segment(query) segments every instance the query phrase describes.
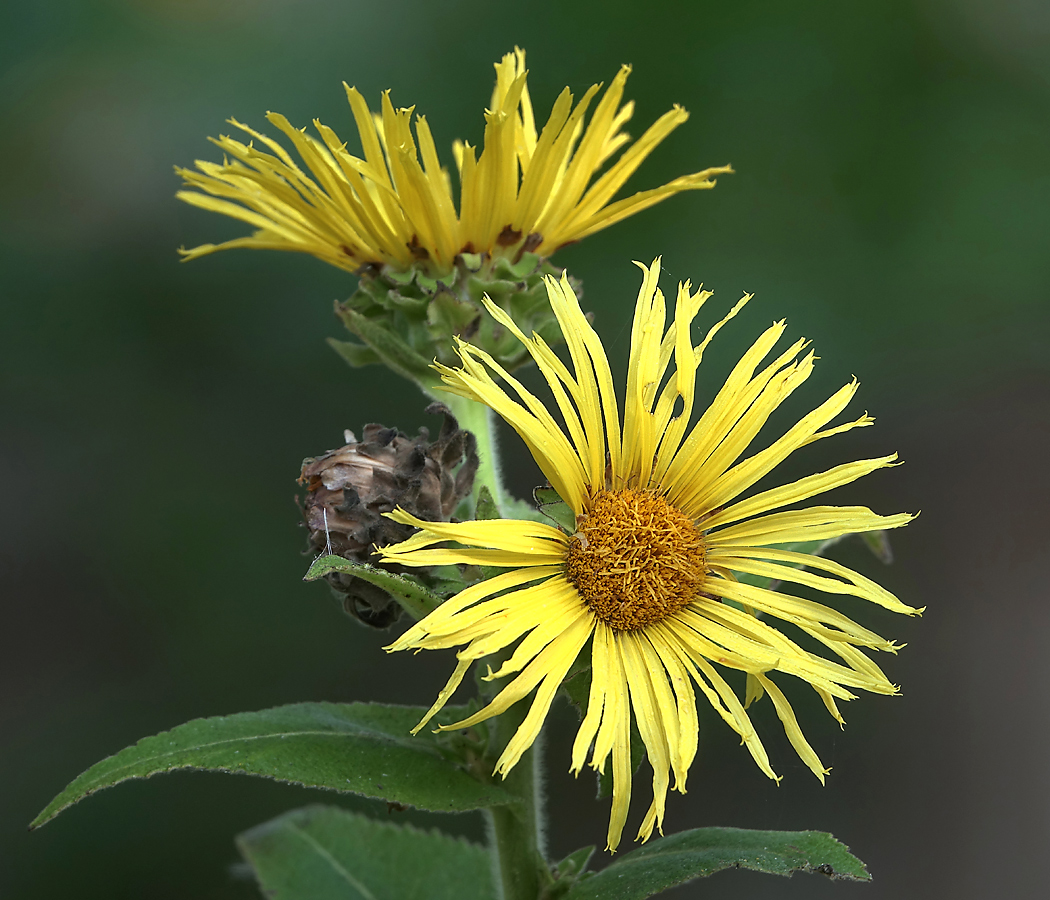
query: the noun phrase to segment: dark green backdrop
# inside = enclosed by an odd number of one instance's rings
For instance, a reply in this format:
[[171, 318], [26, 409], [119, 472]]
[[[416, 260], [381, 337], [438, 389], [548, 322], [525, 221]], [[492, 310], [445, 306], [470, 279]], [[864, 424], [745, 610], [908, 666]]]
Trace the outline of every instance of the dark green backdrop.
[[[1037, 898], [1050, 824], [1047, 542], [1050, 280], [1050, 13], [1044, 4], [1018, 1], [554, 3], [238, 0], [6, 3], [0, 15], [1, 422], [0, 895], [7, 898], [253, 897], [251, 885], [232, 878], [233, 834], [289, 807], [332, 798], [249, 779], [183, 774], [124, 786], [88, 801], [31, 836], [24, 826], [75, 773], [141, 736], [196, 717], [307, 699], [427, 702], [452, 665], [450, 653], [388, 659], [378, 637], [343, 618], [321, 585], [304, 585], [294, 481], [301, 458], [340, 444], [342, 429], [377, 420], [413, 431], [424, 422], [421, 397], [381, 371], [349, 372], [322, 341], [339, 330], [329, 311], [355, 280], [309, 258], [240, 251], [180, 266], [174, 248], [237, 235], [241, 226], [176, 203], [171, 166], [218, 155], [205, 141], [231, 115], [258, 126], [271, 108], [304, 125], [314, 116], [353, 137], [340, 80], [425, 112], [443, 151], [456, 135], [479, 142], [496, 58], [518, 43], [528, 49], [532, 98], [544, 113], [563, 84], [578, 92], [633, 62], [634, 135], [676, 101], [693, 114], [634, 179], [639, 188], [726, 161], [738, 169], [713, 191], [678, 197], [555, 257], [586, 283], [586, 303], [621, 370], [637, 272], [629, 261], [664, 254], [665, 289], [686, 276], [716, 289], [719, 310], [748, 289], [757, 299], [720, 337], [703, 366], [710, 387], [762, 325], [786, 315], [793, 334], [812, 337], [823, 362], [792, 410], [800, 412], [855, 374], [878, 425], [814, 447], [785, 465], [785, 477], [845, 459], [899, 450], [907, 464], [835, 495], [886, 512], [923, 509], [922, 517], [893, 539], [898, 561], [885, 571], [856, 544], [837, 553], [929, 612], [916, 622], [871, 610], [863, 620], [910, 646], [886, 667], [904, 695], [849, 703], [844, 733], [796, 688], [800, 718], [833, 773], [823, 789], [793, 756], [767, 707], [757, 713], [784, 785], [769, 784], [720, 723], [707, 716], [688, 796], [671, 798], [669, 830], [709, 824], [831, 830], [872, 866], [873, 887], [729, 872], [675, 893], [679, 897]], [[591, 779], [566, 776], [571, 715], [562, 709], [549, 730], [552, 853], [602, 840], [608, 803], [593, 803]], [[524, 492], [538, 480], [517, 441], [505, 440], [514, 486]], [[441, 826], [481, 838], [480, 818], [443, 818]]]

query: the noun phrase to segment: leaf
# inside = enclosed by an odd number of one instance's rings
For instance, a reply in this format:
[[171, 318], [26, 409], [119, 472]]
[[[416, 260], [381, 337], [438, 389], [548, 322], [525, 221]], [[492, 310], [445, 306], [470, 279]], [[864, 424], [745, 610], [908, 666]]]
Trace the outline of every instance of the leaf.
[[413, 349], [403, 338], [380, 323], [344, 305], [339, 305], [337, 309], [337, 314], [349, 330], [370, 346], [383, 363], [402, 376], [418, 382], [425, 386], [436, 382], [436, 377], [430, 369], [430, 362]]
[[475, 516], [477, 520], [491, 520], [500, 518], [500, 511], [494, 500], [491, 492], [487, 485], [482, 485], [477, 496]]
[[893, 560], [893, 553], [889, 538], [889, 532], [886, 530], [876, 530], [878, 531], [862, 532], [860, 535], [865, 544], [875, 557], [881, 562], [886, 565], [892, 564]]
[[236, 840], [239, 851], [252, 868], [265, 896], [274, 900], [490, 900], [494, 895], [490, 853], [484, 848], [460, 838], [379, 821], [335, 807], [317, 805], [293, 811], [239, 835]]
[[304, 578], [305, 582], [317, 580], [333, 572], [339, 572], [351, 574], [386, 591], [411, 615], [418, 621], [442, 604], [443, 599], [415, 580], [408, 577], [334, 555], [328, 555], [315, 559]]
[[347, 341], [343, 341], [329, 337], [326, 342], [351, 366], [356, 368], [379, 363], [381, 358], [372, 348], [366, 345]]
[[577, 876], [584, 871], [596, 848], [594, 844], [577, 850], [567, 856], [552, 868], [558, 877]]
[[829, 834], [811, 831], [799, 832], [761, 831], [714, 827], [690, 830], [655, 840], [627, 854], [601, 871], [578, 882], [565, 896], [565, 900], [641, 900], [667, 889], [728, 868], [742, 868], [787, 876], [797, 871], [824, 874], [834, 879], [869, 881], [870, 877], [863, 863], [851, 854], [846, 847]]
[[574, 512], [562, 499], [553, 488], [545, 486], [535, 488], [533, 492], [534, 500], [541, 513], [568, 534], [573, 534], [576, 530], [576, 517]]
[[480, 254], [462, 252], [459, 257], [467, 271], [474, 272], [480, 270], [484, 257]]
[[554, 883], [548, 886], [543, 895], [543, 900], [561, 900], [583, 874], [589, 861], [596, 849], [593, 844], [575, 851], [551, 867], [554, 878]]
[[[255, 712], [193, 720], [166, 732], [146, 738], [91, 767], [71, 783], [30, 825], [35, 828], [86, 796], [122, 782], [181, 769], [253, 775], [309, 787], [352, 793], [440, 812], [459, 812], [516, 802], [498, 786], [482, 784], [442, 754], [440, 741], [427, 729], [415, 738], [409, 733], [426, 712], [425, 708], [362, 703], [301, 703]], [[455, 721], [462, 710], [443, 711], [436, 723]]]

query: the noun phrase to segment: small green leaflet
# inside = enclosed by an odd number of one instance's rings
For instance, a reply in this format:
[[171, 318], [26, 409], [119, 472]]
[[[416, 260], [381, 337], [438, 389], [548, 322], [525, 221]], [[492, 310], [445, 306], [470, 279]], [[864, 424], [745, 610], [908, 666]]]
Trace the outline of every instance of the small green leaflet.
[[319, 557], [313, 562], [304, 578], [305, 582], [317, 580], [332, 572], [349, 573], [386, 591], [411, 615], [417, 620], [421, 619], [443, 602], [443, 598], [435, 594], [415, 579], [333, 555]]
[[576, 530], [576, 517], [574, 512], [562, 499], [552, 487], [546, 486], [535, 488], [533, 494], [536, 505], [542, 515], [555, 524], [568, 534], [573, 534]]

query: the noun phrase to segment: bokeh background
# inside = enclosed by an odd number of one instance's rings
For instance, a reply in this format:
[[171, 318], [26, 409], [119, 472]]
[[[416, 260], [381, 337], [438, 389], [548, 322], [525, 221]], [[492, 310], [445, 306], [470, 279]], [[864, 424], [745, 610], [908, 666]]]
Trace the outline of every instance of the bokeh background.
[[[517, 44], [528, 49], [532, 98], [543, 114], [566, 83], [578, 94], [631, 61], [636, 135], [675, 101], [693, 114], [632, 181], [639, 190], [708, 165], [735, 165], [714, 191], [679, 196], [555, 257], [586, 283], [586, 304], [621, 371], [638, 271], [629, 262], [664, 254], [665, 289], [686, 276], [714, 288], [719, 311], [747, 289], [757, 297], [704, 358], [709, 391], [756, 332], [777, 317], [814, 341], [822, 363], [791, 409], [800, 414], [856, 373], [877, 426], [814, 446], [783, 466], [785, 478], [846, 459], [899, 450], [906, 464], [842, 491], [833, 499], [891, 512], [922, 509], [919, 520], [892, 538], [897, 560], [885, 570], [859, 543], [841, 545], [835, 556], [875, 576], [927, 615], [907, 621], [872, 608], [863, 621], [910, 645], [885, 665], [904, 695], [849, 703], [844, 733], [797, 688], [798, 715], [832, 773], [823, 789], [794, 757], [766, 703], [755, 712], [784, 784], [768, 783], [720, 722], [707, 715], [687, 797], [671, 797], [669, 830], [712, 824], [833, 831], [872, 867], [872, 886], [731, 872], [676, 890], [677, 898], [968, 898], [1045, 896], [1045, 850], [1050, 837], [1048, 525], [1050, 408], [1050, 6], [1037, 0], [680, 3], [279, 0], [44, 2], [4, 4], [0, 16], [0, 368], [0, 564], [0, 895], [6, 898], [251, 898], [255, 888], [231, 874], [234, 834], [293, 806], [339, 798], [246, 778], [184, 773], [122, 786], [87, 801], [32, 835], [25, 825], [77, 772], [138, 738], [195, 717], [316, 699], [428, 703], [452, 656], [386, 657], [381, 636], [345, 619], [322, 585], [300, 582], [308, 561], [294, 501], [300, 459], [341, 444], [342, 429], [377, 420], [412, 432], [426, 423], [421, 396], [381, 370], [350, 372], [323, 342], [340, 331], [330, 304], [352, 292], [355, 279], [307, 257], [238, 251], [181, 266], [174, 248], [238, 235], [242, 226], [175, 202], [172, 166], [218, 155], [206, 141], [232, 115], [259, 127], [270, 108], [305, 126], [315, 115], [353, 140], [341, 79], [426, 113], [442, 149], [458, 136], [479, 142], [496, 59]], [[561, 708], [548, 731], [552, 855], [602, 840], [608, 802], [594, 803], [592, 780], [565, 775], [572, 713]], [[514, 488], [525, 494], [539, 478], [515, 439], [504, 442]], [[481, 817], [396, 816], [482, 838]], [[344, 803], [387, 817], [384, 804]]]

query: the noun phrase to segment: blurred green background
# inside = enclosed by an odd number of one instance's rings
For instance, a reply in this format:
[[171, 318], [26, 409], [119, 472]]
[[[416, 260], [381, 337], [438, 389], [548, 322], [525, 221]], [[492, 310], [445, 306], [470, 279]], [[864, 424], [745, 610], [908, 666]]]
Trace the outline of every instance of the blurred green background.
[[[565, 83], [578, 94], [631, 61], [636, 135], [675, 101], [693, 113], [629, 185], [640, 190], [711, 164], [737, 167], [714, 191], [679, 196], [554, 257], [585, 282], [585, 303], [621, 371], [638, 274], [629, 261], [664, 254], [665, 290], [686, 276], [716, 289], [717, 312], [749, 290], [757, 297], [704, 358], [708, 391], [761, 327], [786, 315], [793, 335], [812, 337], [823, 362], [791, 410], [800, 414], [856, 373], [877, 426], [813, 446], [782, 467], [785, 478], [844, 460], [898, 450], [907, 464], [839, 492], [832, 500], [924, 514], [893, 538], [897, 561], [885, 570], [856, 542], [836, 553], [928, 612], [916, 622], [868, 609], [862, 621], [910, 646], [885, 667], [904, 695], [849, 703], [844, 733], [797, 687], [790, 691], [811, 741], [834, 771], [823, 789], [794, 757], [766, 702], [755, 713], [784, 784], [768, 783], [722, 724], [706, 713], [689, 795], [670, 798], [668, 831], [709, 824], [832, 830], [872, 867], [871, 887], [732, 872], [674, 891], [676, 897], [1041, 898], [1050, 818], [1047, 564], [1050, 414], [1050, 6], [1031, 0], [928, 0], [924, 2], [553, 3], [237, 0], [6, 3], [0, 14], [0, 213], [2, 392], [0, 591], [0, 894], [5, 898], [248, 898], [255, 890], [233, 872], [233, 834], [293, 806], [336, 798], [251, 779], [181, 774], [123, 786], [87, 801], [31, 836], [25, 825], [77, 772], [140, 737], [195, 717], [318, 699], [427, 703], [452, 666], [450, 653], [387, 658], [382, 637], [344, 618], [322, 585], [302, 584], [304, 536], [293, 500], [300, 459], [341, 444], [342, 429], [380, 420], [413, 433], [426, 420], [420, 395], [381, 370], [349, 371], [323, 343], [339, 331], [330, 303], [351, 293], [355, 279], [307, 257], [238, 251], [180, 266], [174, 248], [240, 235], [242, 226], [175, 202], [172, 166], [218, 155], [205, 141], [232, 115], [259, 127], [270, 108], [305, 126], [315, 115], [353, 141], [341, 80], [425, 113], [443, 150], [455, 136], [479, 142], [496, 60], [517, 43], [528, 49], [532, 98], [543, 115]], [[566, 775], [572, 714], [561, 708], [548, 731], [551, 854], [603, 840], [608, 801], [594, 803], [592, 779]], [[347, 800], [347, 805], [482, 837], [480, 816], [427, 817]], [[517, 440], [505, 440], [513, 486], [523, 494], [539, 480]]]

